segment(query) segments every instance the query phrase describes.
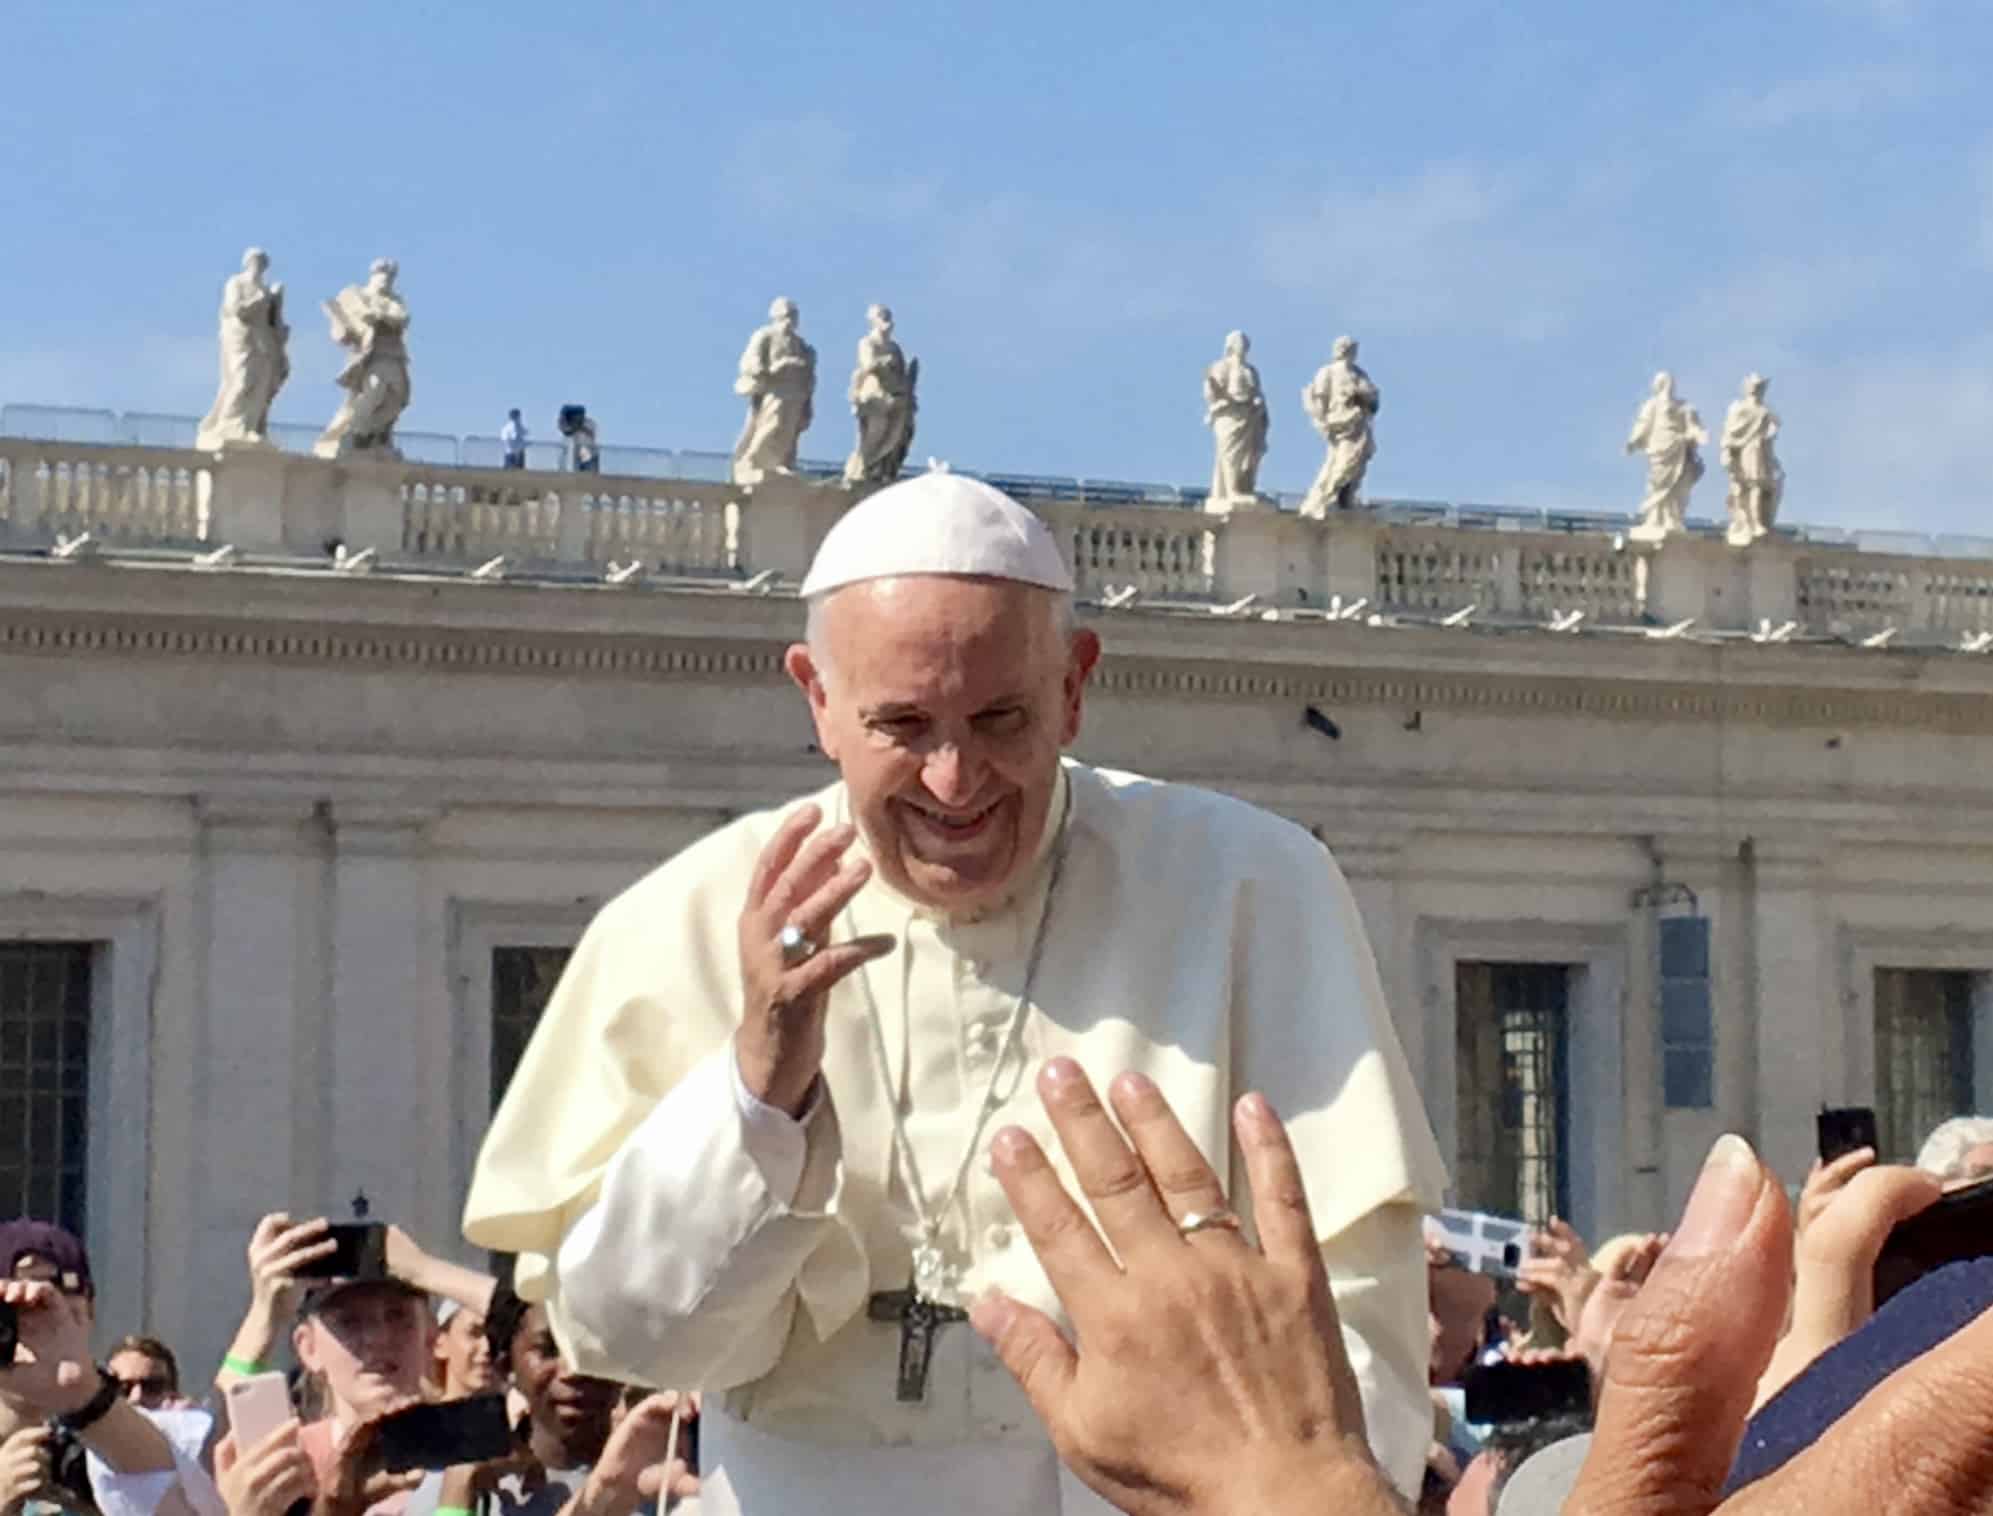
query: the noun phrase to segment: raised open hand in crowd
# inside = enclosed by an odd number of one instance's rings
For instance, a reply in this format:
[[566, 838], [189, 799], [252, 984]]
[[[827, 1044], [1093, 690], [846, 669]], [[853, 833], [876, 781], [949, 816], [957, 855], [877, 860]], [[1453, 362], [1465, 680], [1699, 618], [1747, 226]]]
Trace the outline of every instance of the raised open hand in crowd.
[[28, 1424], [17, 1429], [0, 1444], [0, 1516], [20, 1516], [27, 1501], [46, 1498], [53, 1493], [51, 1455], [53, 1432], [44, 1424]]
[[[1075, 1070], [1065, 1089], [1041, 1087], [1071, 1164], [1124, 1265], [1120, 1267], [1028, 1136], [1002, 1133], [993, 1165], [1075, 1324], [1077, 1347], [1040, 1314], [998, 1297], [979, 1302], [974, 1318], [1024, 1386], [1074, 1472], [1128, 1513], [1301, 1516], [1402, 1510], [1374, 1472], [1348, 1415], [1348, 1365], [1339, 1335], [1323, 1317], [1304, 1200], [1276, 1120], [1253, 1096], [1240, 1103], [1239, 1122], [1266, 1251], [1231, 1233], [1179, 1237], [1168, 1220], [1175, 1209], [1223, 1204], [1215, 1180], [1150, 1087], [1124, 1079], [1114, 1085], [1116, 1109], [1136, 1143], [1132, 1154]], [[1614, 1320], [1593, 1443], [1563, 1509], [1567, 1516], [1781, 1516], [1788, 1512], [1954, 1516], [1982, 1508], [1993, 1477], [1993, 1311], [1881, 1383], [1814, 1445], [1766, 1478], [1719, 1502], [1791, 1297], [1793, 1228], [1782, 1185], [1740, 1138], [1726, 1137], [1712, 1149], [1681, 1222], [1664, 1249], [1648, 1238], [1606, 1272], [1621, 1285], [1643, 1277]]]
[[1262, 1096], [1248, 1095], [1238, 1105], [1233, 1126], [1246, 1162], [1260, 1242], [1222, 1225], [1185, 1236], [1177, 1224], [1190, 1213], [1222, 1213], [1227, 1203], [1221, 1183], [1148, 1078], [1124, 1073], [1110, 1087], [1115, 1113], [1134, 1144], [1124, 1139], [1077, 1063], [1054, 1058], [1040, 1075], [1039, 1092], [1100, 1231], [1069, 1195], [1038, 1144], [1021, 1128], [1005, 1128], [993, 1142], [993, 1168], [1073, 1324], [1077, 1345], [1041, 1312], [998, 1294], [979, 1300], [971, 1317], [1022, 1386], [1068, 1466], [1103, 1497], [1136, 1516], [1335, 1511], [1351, 1516], [1399, 1512], [1399, 1500], [1369, 1453], [1356, 1381], [1348, 1362], [1295, 1155], [1277, 1116]]
[[698, 1495], [700, 1482], [684, 1455], [687, 1426], [698, 1418], [697, 1396], [667, 1390], [647, 1396], [623, 1412], [587, 1479], [571, 1516], [629, 1516], [646, 1502], [665, 1503]]
[[1595, 1381], [1603, 1375], [1607, 1357], [1621, 1319], [1638, 1296], [1670, 1239], [1664, 1234], [1631, 1234], [1615, 1239], [1594, 1256], [1599, 1278], [1588, 1296], [1570, 1337], [1570, 1346], [1587, 1358]]
[[[1868, 1165], [1856, 1164], [1828, 1186], [1820, 1186], [1811, 1222], [1799, 1233], [1794, 1250], [1794, 1287], [1789, 1326], [1759, 1387], [1758, 1403], [1768, 1400], [1822, 1353], [1862, 1326], [1875, 1310], [1874, 1271], [1884, 1244], [1894, 1226], [1934, 1204], [1943, 1192], [1942, 1180], [1917, 1168], [1873, 1165], [1873, 1153], [1865, 1149], [1846, 1158], [1867, 1156]], [[1815, 1170], [1816, 1179], [1836, 1166]], [[1809, 1180], [1808, 1195], [1817, 1189]]]
[[364, 1516], [372, 1507], [415, 1488], [425, 1476], [419, 1471], [393, 1473], [382, 1470], [379, 1449], [381, 1423], [387, 1416], [416, 1402], [409, 1396], [384, 1404], [377, 1414], [353, 1427], [337, 1449], [328, 1477], [321, 1481], [313, 1516]]
[[1575, 1330], [1585, 1304], [1601, 1277], [1592, 1265], [1588, 1247], [1573, 1226], [1560, 1218], [1552, 1218], [1545, 1228], [1532, 1233], [1528, 1255], [1519, 1263], [1517, 1285], [1523, 1293], [1543, 1297], [1557, 1322], [1568, 1332]]
[[319, 1486], [312, 1464], [301, 1443], [299, 1422], [293, 1420], [284, 1422], [247, 1451], [239, 1448], [233, 1435], [223, 1437], [213, 1453], [216, 1482], [230, 1516], [284, 1516], [297, 1501], [315, 1499]]

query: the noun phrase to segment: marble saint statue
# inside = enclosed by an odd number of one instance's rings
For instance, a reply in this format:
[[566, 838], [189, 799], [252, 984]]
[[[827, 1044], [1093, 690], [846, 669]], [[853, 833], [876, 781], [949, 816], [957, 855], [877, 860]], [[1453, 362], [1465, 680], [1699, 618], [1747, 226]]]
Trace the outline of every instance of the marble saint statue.
[[1636, 541], [1659, 542], [1683, 531], [1690, 492], [1705, 470], [1698, 448], [1708, 443], [1708, 435], [1695, 410], [1677, 397], [1671, 373], [1656, 374], [1650, 395], [1639, 412], [1626, 444], [1627, 453], [1644, 452], [1648, 465], [1647, 492], [1629, 536]]
[[1728, 541], [1734, 546], [1747, 546], [1768, 534], [1775, 521], [1784, 486], [1784, 472], [1777, 458], [1774, 443], [1780, 429], [1779, 416], [1764, 403], [1769, 381], [1754, 372], [1744, 380], [1741, 393], [1727, 411], [1720, 442], [1721, 460], [1730, 480], [1727, 503], [1729, 514]]
[[270, 258], [261, 248], [249, 248], [243, 255], [242, 270], [225, 281], [219, 317], [220, 382], [215, 402], [198, 430], [196, 447], [211, 452], [228, 445], [267, 446], [268, 417], [275, 397], [289, 376], [288, 342], [289, 328], [284, 319], [283, 285], [265, 282]]
[[794, 302], [780, 297], [770, 305], [770, 321], [752, 335], [741, 358], [734, 391], [747, 399], [747, 416], [733, 453], [732, 482], [745, 486], [755, 485], [771, 474], [792, 474], [795, 470], [801, 436], [811, 424], [816, 373], [816, 352], [798, 331], [799, 314]]
[[399, 265], [391, 259], [375, 260], [365, 286], [350, 286], [322, 305], [330, 321], [332, 339], [351, 353], [337, 381], [347, 394], [340, 408], [313, 448], [317, 456], [331, 458], [360, 454], [398, 458], [393, 429], [412, 396], [405, 332], [409, 322], [409, 309], [395, 287]]
[[1358, 343], [1346, 335], [1335, 342], [1330, 363], [1322, 368], [1303, 392], [1304, 404], [1312, 422], [1329, 444], [1326, 459], [1300, 509], [1302, 515], [1320, 519], [1330, 511], [1356, 506], [1358, 492], [1374, 450], [1373, 421], [1379, 406], [1379, 390], [1356, 361]]
[[1257, 477], [1268, 447], [1269, 413], [1257, 368], [1247, 360], [1251, 342], [1243, 332], [1233, 331], [1226, 337], [1225, 356], [1207, 369], [1204, 378], [1205, 423], [1214, 431], [1215, 460], [1208, 505], [1250, 504], [1258, 500]]
[[866, 311], [871, 330], [860, 341], [848, 395], [858, 427], [855, 446], [846, 463], [843, 477], [847, 483], [890, 483], [899, 477], [914, 436], [919, 360], [908, 360], [894, 337], [894, 320], [890, 308], [875, 303]]

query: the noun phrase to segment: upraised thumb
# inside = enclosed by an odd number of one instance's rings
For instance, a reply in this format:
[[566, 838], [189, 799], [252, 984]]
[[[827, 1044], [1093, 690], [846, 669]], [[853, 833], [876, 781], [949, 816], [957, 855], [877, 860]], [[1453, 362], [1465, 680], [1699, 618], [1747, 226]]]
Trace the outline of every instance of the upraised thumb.
[[1609, 1349], [1594, 1442], [1565, 1512], [1572, 1516], [1700, 1516], [1714, 1507], [1736, 1454], [1756, 1390], [1784, 1319], [1791, 1278], [1791, 1218], [1782, 1188], [1741, 1138], [1725, 1135], [1710, 1152], [1673, 1240], [1620, 1322]]

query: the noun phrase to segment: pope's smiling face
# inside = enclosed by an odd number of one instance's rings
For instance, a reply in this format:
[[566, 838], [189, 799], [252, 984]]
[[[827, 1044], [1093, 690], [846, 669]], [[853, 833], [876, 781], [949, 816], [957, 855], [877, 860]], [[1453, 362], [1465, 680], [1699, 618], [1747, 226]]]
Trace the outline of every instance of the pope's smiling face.
[[894, 889], [931, 908], [958, 915], [1000, 901], [1030, 862], [1055, 794], [1060, 751], [1078, 735], [1085, 682], [1100, 653], [1092, 631], [1070, 632], [1060, 597], [1048, 591], [1009, 582], [924, 575], [864, 582], [833, 592], [814, 613], [813, 645], [790, 648], [786, 667], [809, 698], [822, 749], [838, 763], [880, 877]]

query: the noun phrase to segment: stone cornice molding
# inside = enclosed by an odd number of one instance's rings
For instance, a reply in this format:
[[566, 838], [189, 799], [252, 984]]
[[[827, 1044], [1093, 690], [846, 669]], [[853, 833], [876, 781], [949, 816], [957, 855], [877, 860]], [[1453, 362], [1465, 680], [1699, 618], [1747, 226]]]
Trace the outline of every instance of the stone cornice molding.
[[442, 806], [363, 802], [336, 802], [329, 807], [329, 822], [337, 857], [414, 857], [424, 849], [430, 828], [445, 815]]
[[[1993, 682], [1961, 669], [1932, 689], [1931, 671], [1958, 661], [1933, 655], [1914, 665], [1870, 665], [1855, 654], [1778, 657], [1785, 649], [1707, 650], [1691, 664], [1636, 641], [1558, 646], [1542, 658], [1517, 659], [1512, 641], [1480, 658], [1467, 642], [1408, 637], [1387, 642], [1299, 641], [1283, 637], [1240, 658], [1213, 657], [1209, 633], [1184, 634], [1196, 649], [1181, 657], [1157, 654], [1153, 628], [1129, 652], [1110, 651], [1095, 675], [1096, 693], [1108, 699], [1257, 702], [1679, 723], [1761, 723], [1822, 728], [1904, 728], [1960, 734], [1993, 734]], [[288, 617], [26, 606], [0, 606], [0, 656], [159, 658], [441, 672], [778, 683], [790, 628], [742, 622], [738, 600], [707, 596], [717, 620], [704, 635], [691, 617], [637, 628], [492, 622], [292, 619]]]
[[205, 844], [229, 853], [294, 853], [307, 850], [323, 826], [324, 812], [317, 798], [295, 792], [221, 792], [196, 794], [193, 804]]

